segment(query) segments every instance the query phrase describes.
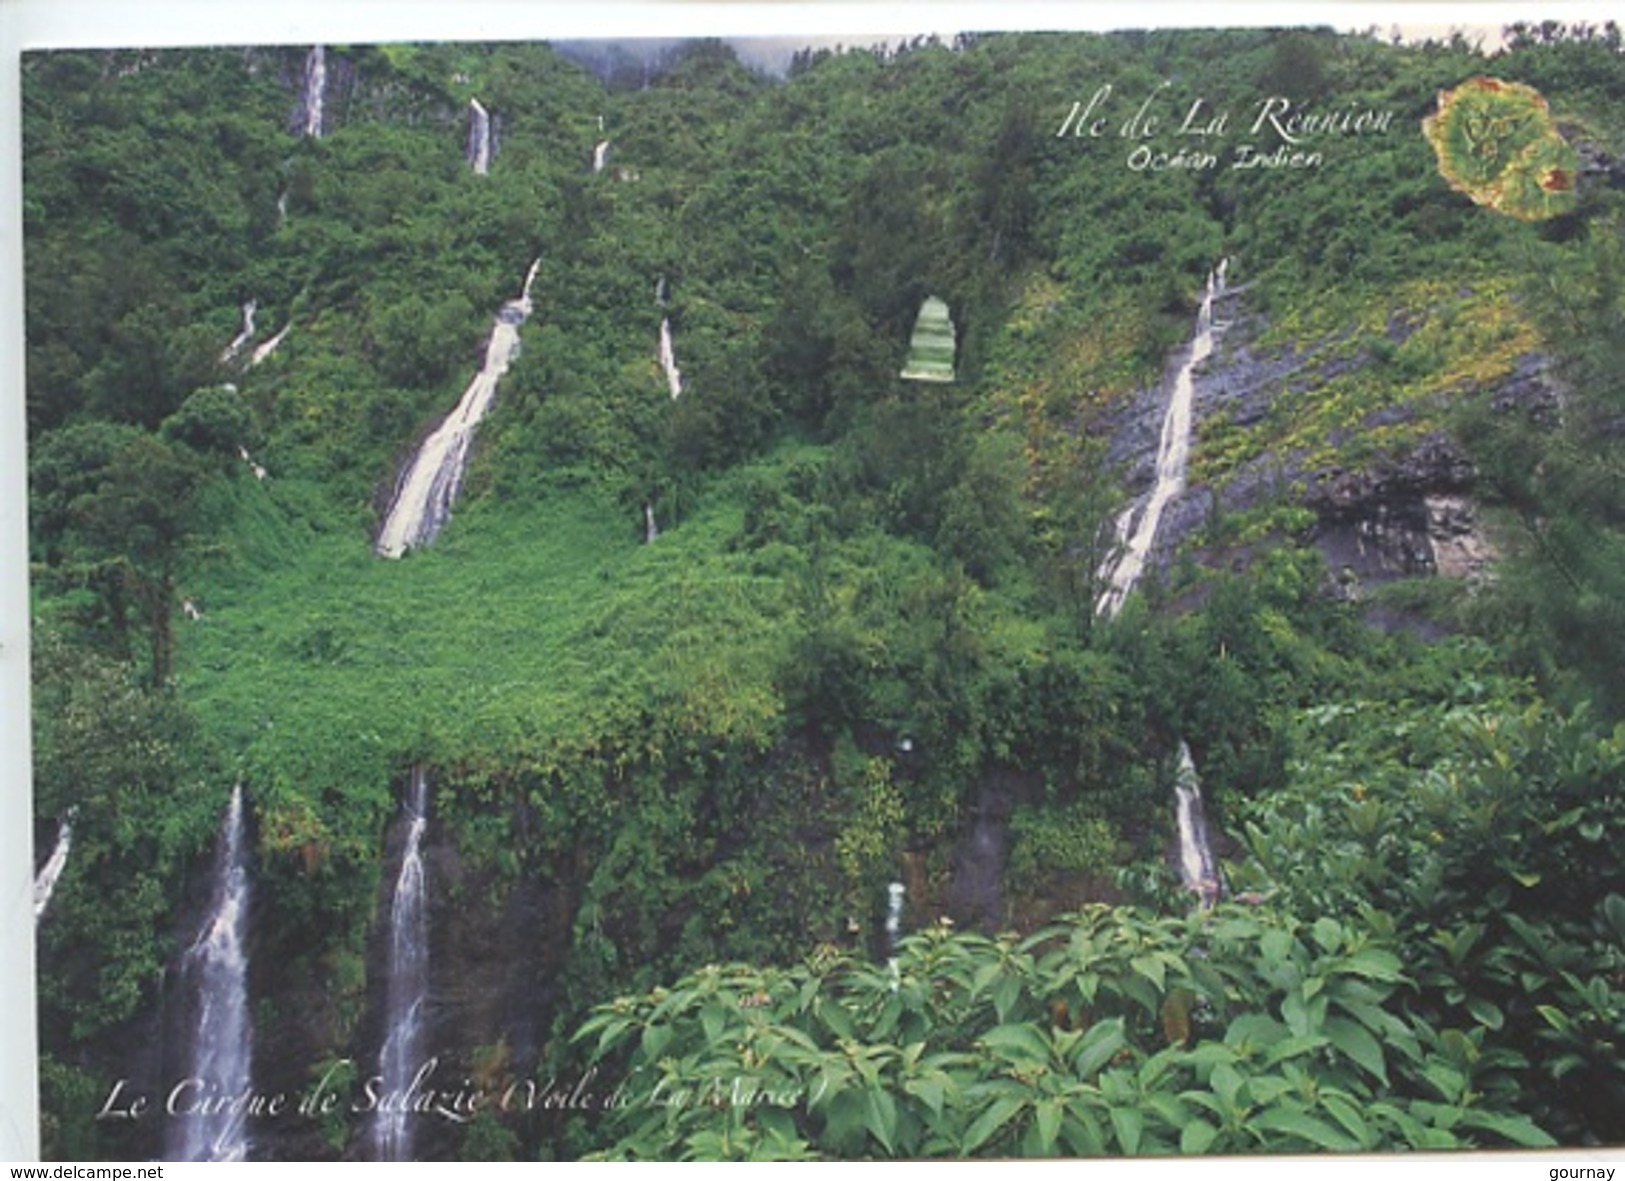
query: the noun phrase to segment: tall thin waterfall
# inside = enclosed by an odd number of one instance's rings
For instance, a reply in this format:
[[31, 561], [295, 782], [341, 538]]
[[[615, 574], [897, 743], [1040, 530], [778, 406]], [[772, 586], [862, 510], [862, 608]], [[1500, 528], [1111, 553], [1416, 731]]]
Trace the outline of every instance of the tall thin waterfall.
[[427, 822], [427, 777], [421, 767], [413, 767], [406, 809], [410, 825], [391, 904], [385, 1006], [385, 1037], [380, 1056], [381, 1101], [374, 1129], [375, 1156], [381, 1161], [410, 1160], [412, 1138], [405, 1097], [420, 1066], [428, 988], [428, 934], [425, 873], [420, 849]]
[[325, 47], [316, 44], [310, 51], [305, 64], [303, 106], [303, 135], [312, 138], [321, 138], [325, 129], [325, 101], [326, 79]]
[[659, 343], [659, 361], [667, 380], [671, 398], [676, 399], [682, 394], [682, 377], [676, 362], [669, 317], [663, 317], [660, 328]]
[[225, 364], [235, 359], [240, 352], [253, 337], [255, 332], [255, 315], [258, 307], [257, 300], [251, 299], [241, 305], [242, 323], [241, 329], [220, 356], [220, 363]]
[[1215, 340], [1213, 314], [1214, 302], [1224, 289], [1227, 263], [1224, 259], [1208, 277], [1207, 288], [1197, 316], [1195, 333], [1186, 359], [1177, 372], [1161, 430], [1154, 487], [1143, 505], [1131, 505], [1117, 518], [1116, 533], [1124, 547], [1110, 571], [1108, 585], [1097, 602], [1096, 613], [1114, 617], [1138, 579], [1148, 557], [1165, 507], [1183, 491], [1189, 453], [1195, 368], [1212, 353]]
[[291, 330], [291, 321], [268, 340], [255, 347], [250, 356], [248, 363], [249, 368], [259, 365], [277, 349], [285, 339]]
[[[1225, 289], [1227, 260], [1222, 260], [1210, 274], [1187, 357], [1178, 370], [1161, 429], [1155, 486], [1143, 506], [1131, 504], [1118, 518], [1115, 531], [1124, 548], [1109, 572], [1107, 587], [1096, 603], [1096, 615], [1115, 616], [1140, 576], [1151, 549], [1164, 508], [1183, 490], [1189, 453], [1195, 368], [1212, 353], [1215, 341], [1214, 304]], [[1199, 779], [1188, 747], [1182, 740], [1179, 749], [1180, 764], [1176, 784], [1176, 811], [1180, 869], [1183, 885], [1197, 893], [1205, 906], [1214, 904], [1222, 888], [1215, 859], [1212, 854]]]
[[478, 175], [487, 175], [492, 155], [492, 128], [490, 115], [485, 107], [476, 99], [471, 99], [469, 131], [465, 156], [474, 173]]
[[651, 543], [661, 535], [655, 517], [652, 503], [646, 502], [644, 506], [645, 536], [645, 544]]
[[[189, 1057], [186, 1079], [195, 1081], [194, 1099], [214, 1097], [240, 1099], [251, 1092], [251, 1030], [248, 1007], [246, 940], [250, 886], [245, 839], [244, 800], [241, 784], [234, 788], [217, 849], [211, 907], [192, 946], [182, 955], [181, 975], [197, 999], [197, 1026]], [[232, 1112], [233, 1104], [222, 1104], [220, 1112], [201, 1104], [197, 1113], [172, 1120], [168, 1159], [184, 1161], [239, 1161], [247, 1159], [249, 1140], [243, 1111]]]
[[1185, 887], [1198, 894], [1204, 904], [1210, 906], [1217, 901], [1220, 891], [1220, 878], [1211, 848], [1200, 784], [1188, 746], [1181, 741], [1179, 753], [1180, 761], [1176, 782], [1177, 823], [1181, 879]]
[[602, 172], [607, 163], [610, 145], [606, 139], [595, 144], [592, 162], [592, 172], [596, 174]]
[[530, 291], [541, 262], [538, 258], [529, 268], [520, 297], [505, 304], [498, 315], [486, 348], [483, 366], [450, 414], [424, 442], [403, 475], [374, 547], [380, 556], [399, 558], [408, 548], [429, 544], [449, 519], [451, 506], [458, 494], [476, 426], [489, 409], [500, 380], [519, 351], [519, 329], [531, 312]]
[[901, 925], [906, 888], [902, 882], [892, 881], [887, 888], [888, 894], [885, 930], [889, 955], [895, 956], [901, 936]]
[[49, 903], [59, 879], [66, 866], [72, 843], [72, 821], [76, 810], [70, 808], [60, 822], [56, 841], [51, 854], [36, 876], [34, 887], [34, 917], [37, 925]]

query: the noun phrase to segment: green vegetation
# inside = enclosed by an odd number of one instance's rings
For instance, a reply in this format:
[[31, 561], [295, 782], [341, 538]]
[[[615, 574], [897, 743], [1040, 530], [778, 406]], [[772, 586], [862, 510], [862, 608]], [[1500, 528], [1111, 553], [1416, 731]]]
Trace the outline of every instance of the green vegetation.
[[[23, 116], [38, 817], [76, 816], [74, 855], [39, 932], [46, 1150], [73, 1159], [156, 1155], [150, 1132], [89, 1118], [135, 1046], [163, 1041], [165, 974], [196, 911], [222, 806], [241, 781], [254, 813], [256, 1081], [287, 1089], [365, 1079], [377, 1049], [375, 935], [399, 787], [414, 764], [430, 772], [433, 935], [458, 947], [436, 1046], [450, 1078], [615, 1076], [641, 1099], [595, 1120], [489, 1111], [425, 1151], [476, 1158], [1122, 1154], [1588, 1145], [1619, 1139], [1625, 891], [1620, 869], [1625, 551], [1618, 429], [1625, 335], [1620, 195], [1600, 177], [1576, 185], [1573, 209], [1536, 224], [1481, 211], [1442, 180], [1419, 124], [1441, 90], [1486, 73], [1540, 88], [1558, 133], [1617, 157], [1625, 76], [1616, 32], [1541, 28], [1492, 61], [1460, 41], [1409, 47], [1315, 30], [980, 36], [890, 50], [799, 54], [784, 80], [751, 74], [721, 42], [689, 43], [645, 77], [609, 86], [547, 45], [333, 47], [330, 131], [317, 141], [288, 133], [302, 50], [47, 53], [25, 60]], [[1300, 361], [1247, 419], [1225, 404], [1198, 423], [1189, 478], [1195, 498], [1235, 489], [1272, 462], [1307, 477], [1394, 461], [1437, 432], [1460, 440], [1504, 560], [1473, 594], [1401, 586], [1381, 601], [1435, 638], [1378, 632], [1329, 590], [1309, 509], [1287, 481], [1208, 521], [1113, 621], [1093, 612], [1125, 474], [1106, 459], [1183, 338], [1205, 275], [1226, 255], [1251, 357]], [[1132, 168], [1117, 127], [1149, 93], [1164, 111], [1251, 111], [1271, 93], [1315, 109], [1392, 112], [1389, 131], [1317, 141], [1325, 163], [1302, 171]], [[481, 426], [453, 522], [432, 545], [387, 562], [369, 544], [399, 467], [476, 371], [491, 318], [541, 259], [520, 353]], [[1237, 900], [1195, 914], [1167, 867], [1178, 744], [1194, 752]], [[352, 1152], [360, 1124], [331, 1112], [309, 1129], [258, 1128], [288, 1154]], [[461, 158], [471, 97], [501, 118], [501, 145], [485, 177]], [[1056, 135], [1070, 106], [1109, 82], [1111, 136]], [[889, 881], [907, 881], [909, 930], [891, 970], [880, 961]], [[221, 356], [254, 298], [260, 343], [291, 329], [258, 364]], [[671, 399], [656, 356], [663, 316], [681, 347], [685, 393]], [[1555, 400], [1514, 388], [1542, 364], [1561, 382]], [[952, 382], [904, 381], [922, 347]], [[1242, 356], [1222, 337], [1210, 373]]]

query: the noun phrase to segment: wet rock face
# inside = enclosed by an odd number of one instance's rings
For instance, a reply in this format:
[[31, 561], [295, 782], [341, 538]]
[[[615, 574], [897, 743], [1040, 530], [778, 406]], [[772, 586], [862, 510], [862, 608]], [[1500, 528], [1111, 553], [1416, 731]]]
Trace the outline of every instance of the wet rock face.
[[[1339, 586], [1376, 585], [1406, 577], [1440, 574], [1431, 499], [1440, 501], [1439, 536], [1445, 538], [1473, 532], [1477, 518], [1464, 494], [1471, 485], [1475, 470], [1458, 446], [1445, 435], [1433, 435], [1423, 440], [1410, 455], [1353, 471], [1333, 469], [1316, 474], [1305, 500], [1319, 518], [1312, 537]], [[1449, 512], [1443, 506], [1446, 499], [1458, 507]], [[1453, 557], [1452, 570], [1463, 563]]]
[[[1147, 566], [1153, 571], [1166, 571], [1174, 553], [1218, 514], [1238, 513], [1294, 492], [1317, 516], [1310, 536], [1324, 557], [1337, 593], [1357, 598], [1363, 589], [1410, 576], [1480, 577], [1496, 559], [1471, 496], [1476, 473], [1468, 456], [1451, 437], [1435, 432], [1405, 454], [1383, 457], [1358, 467], [1308, 468], [1303, 450], [1273, 450], [1234, 469], [1220, 488], [1193, 482], [1166, 510]], [[1219, 348], [1197, 369], [1193, 414], [1196, 424], [1222, 413], [1236, 429], [1263, 424], [1278, 398], [1306, 393], [1348, 371], [1373, 362], [1369, 356], [1341, 351], [1336, 337], [1303, 348], [1263, 349], [1256, 345], [1265, 323], [1245, 307], [1244, 288], [1235, 288], [1216, 302]], [[1100, 425], [1108, 438], [1108, 461], [1117, 468], [1130, 495], [1141, 495], [1153, 480], [1167, 381], [1126, 398]], [[1562, 414], [1562, 399], [1547, 355], [1533, 352], [1522, 357], [1493, 393], [1491, 405], [1498, 413], [1523, 413], [1535, 429], [1554, 426]], [[1402, 406], [1377, 411], [1365, 425], [1373, 429], [1409, 421], [1412, 411]], [[1399, 345], [1417, 324], [1396, 316], [1388, 328], [1389, 339]], [[1183, 349], [1169, 359], [1170, 374], [1184, 361]]]

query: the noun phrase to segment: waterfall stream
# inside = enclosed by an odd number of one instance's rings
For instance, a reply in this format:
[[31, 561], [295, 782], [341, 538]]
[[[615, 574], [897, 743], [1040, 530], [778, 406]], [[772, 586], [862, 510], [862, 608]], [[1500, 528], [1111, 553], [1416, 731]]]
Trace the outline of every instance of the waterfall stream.
[[895, 957], [901, 935], [901, 925], [906, 888], [902, 882], [892, 881], [886, 890], [888, 894], [885, 930], [889, 955]]
[[682, 394], [682, 377], [676, 361], [669, 318], [663, 317], [660, 328], [659, 343], [659, 360], [666, 377], [671, 398], [676, 399]]
[[462, 481], [475, 429], [490, 407], [500, 380], [519, 352], [519, 329], [531, 312], [530, 290], [540, 265], [539, 258], [530, 266], [519, 298], [502, 306], [487, 344], [483, 366], [466, 390], [455, 408], [425, 441], [399, 481], [395, 496], [374, 546], [379, 556], [398, 558], [409, 548], [428, 544], [446, 524]]
[[1221, 888], [1218, 870], [1212, 853], [1200, 784], [1188, 746], [1181, 741], [1179, 752], [1180, 761], [1176, 782], [1176, 818], [1178, 835], [1180, 872], [1183, 885], [1200, 896], [1204, 905], [1210, 906], [1218, 900]]
[[234, 360], [255, 334], [255, 315], [258, 307], [257, 300], [251, 299], [241, 305], [242, 323], [241, 329], [220, 356], [220, 364], [226, 364]]
[[1224, 289], [1227, 262], [1222, 260], [1209, 276], [1206, 291], [1197, 316], [1195, 332], [1186, 359], [1177, 371], [1161, 429], [1154, 488], [1142, 504], [1132, 504], [1117, 518], [1116, 533], [1123, 548], [1107, 577], [1108, 586], [1097, 601], [1096, 614], [1115, 616], [1144, 569], [1165, 507], [1183, 491], [1189, 454], [1195, 368], [1212, 353], [1215, 341], [1213, 305]]
[[72, 843], [72, 821], [75, 810], [71, 808], [60, 822], [57, 837], [51, 853], [44, 866], [39, 871], [34, 882], [34, 917], [37, 925], [48, 905], [62, 873], [66, 866]]
[[304, 79], [303, 104], [303, 135], [312, 138], [321, 138], [324, 132], [326, 76], [325, 47], [317, 45], [311, 49], [306, 61]]
[[427, 776], [421, 767], [413, 767], [405, 809], [409, 820], [408, 834], [392, 896], [385, 995], [385, 1038], [380, 1055], [380, 1102], [374, 1130], [375, 1156], [382, 1161], [410, 1160], [412, 1136], [407, 1119], [407, 1094], [420, 1067], [428, 986], [428, 933], [425, 876], [421, 845], [427, 822]]
[[595, 145], [592, 162], [592, 173], [597, 174], [602, 172], [606, 165], [610, 146], [608, 141], [604, 140]]
[[247, 859], [243, 790], [235, 786], [218, 843], [210, 908], [196, 938], [181, 960], [181, 977], [195, 993], [197, 1020], [184, 1083], [191, 1091], [189, 1099], [198, 1101], [195, 1111], [172, 1121], [168, 1159], [183, 1161], [245, 1161], [249, 1147], [245, 1114], [231, 1103], [209, 1104], [208, 1099], [237, 1100], [251, 1092], [251, 1030], [248, 1007], [246, 936], [250, 886]]
[[644, 506], [645, 532], [645, 543], [650, 544], [661, 535], [656, 521], [652, 504], [647, 502]]
[[266, 359], [280, 346], [291, 330], [292, 325], [291, 321], [274, 336], [254, 348], [248, 362], [248, 367], [252, 368], [260, 364]]
[[[1216, 334], [1213, 305], [1225, 290], [1228, 260], [1221, 260], [1210, 274], [1186, 358], [1176, 372], [1159, 439], [1155, 485], [1143, 504], [1132, 504], [1119, 515], [1115, 529], [1122, 550], [1104, 577], [1108, 586], [1096, 602], [1096, 614], [1114, 618], [1140, 577], [1152, 547], [1164, 508], [1183, 491], [1190, 448], [1195, 368], [1213, 352]], [[1198, 895], [1205, 906], [1214, 904], [1221, 890], [1220, 876], [1211, 848], [1199, 778], [1188, 745], [1181, 740], [1175, 793], [1179, 867], [1183, 884]]]
[[470, 121], [468, 139], [465, 156], [474, 173], [478, 175], [487, 175], [492, 154], [492, 135], [491, 118], [486, 108], [476, 99], [470, 99]]

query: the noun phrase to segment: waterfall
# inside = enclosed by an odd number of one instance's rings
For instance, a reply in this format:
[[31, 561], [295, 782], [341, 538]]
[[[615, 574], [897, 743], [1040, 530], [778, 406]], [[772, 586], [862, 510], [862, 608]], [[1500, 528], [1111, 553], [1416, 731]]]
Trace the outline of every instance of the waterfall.
[[671, 398], [676, 400], [682, 392], [682, 383], [681, 374], [676, 363], [669, 318], [663, 317], [660, 328], [659, 345], [659, 360], [667, 380]]
[[421, 852], [427, 809], [427, 779], [422, 767], [413, 767], [405, 809], [410, 825], [391, 904], [385, 1003], [385, 1038], [380, 1055], [380, 1104], [373, 1135], [377, 1160], [398, 1161], [410, 1159], [411, 1143], [406, 1097], [420, 1063], [428, 988], [428, 938], [425, 875]]
[[[1123, 550], [1107, 576], [1108, 587], [1097, 600], [1096, 615], [1115, 616], [1140, 576], [1152, 547], [1163, 510], [1183, 490], [1189, 453], [1195, 368], [1212, 353], [1215, 341], [1214, 304], [1225, 289], [1227, 260], [1221, 260], [1209, 276], [1188, 353], [1177, 372], [1162, 426], [1157, 458], [1155, 486], [1143, 506], [1130, 505], [1118, 518], [1115, 531]], [[1187, 744], [1181, 741], [1179, 749], [1180, 764], [1176, 784], [1176, 820], [1182, 883], [1210, 906], [1216, 901], [1222, 888], [1209, 837], [1199, 779]]]
[[1141, 574], [1155, 538], [1164, 508], [1183, 491], [1189, 453], [1195, 368], [1212, 353], [1215, 337], [1213, 314], [1214, 302], [1224, 289], [1227, 261], [1221, 261], [1208, 278], [1206, 291], [1197, 315], [1195, 332], [1186, 359], [1177, 372], [1162, 426], [1157, 459], [1155, 485], [1143, 506], [1131, 505], [1117, 518], [1116, 533], [1123, 548], [1107, 577], [1108, 586], [1097, 602], [1096, 615], [1115, 616]]
[[592, 162], [592, 172], [596, 174], [602, 172], [607, 163], [610, 143], [605, 139], [595, 145]]
[[244, 1113], [238, 1103], [203, 1104], [206, 1099], [240, 1100], [251, 1093], [251, 1031], [248, 1008], [246, 937], [249, 891], [243, 791], [240, 784], [234, 788], [217, 849], [211, 905], [195, 940], [182, 957], [180, 973], [197, 997], [197, 1022], [185, 1079], [195, 1083], [190, 1097], [200, 1101], [196, 1113], [172, 1121], [169, 1159], [185, 1161], [245, 1161], [249, 1146]]
[[240, 458], [251, 469], [257, 480], [262, 481], [268, 477], [268, 471], [256, 461], [252, 457], [245, 447], [240, 445], [238, 449]]
[[470, 123], [465, 157], [476, 175], [484, 175], [488, 173], [492, 152], [492, 132], [490, 115], [484, 106], [476, 99], [470, 99]]
[[303, 111], [303, 135], [312, 138], [321, 138], [324, 132], [325, 115], [324, 108], [326, 81], [325, 48], [319, 44], [311, 49], [306, 61], [304, 80]]
[[660, 531], [656, 522], [653, 508], [651, 503], [646, 502], [644, 506], [645, 534], [645, 544], [651, 543], [659, 537]]
[[288, 213], [288, 192], [284, 189], [277, 198], [276, 207], [278, 215], [278, 227], [280, 228], [286, 224]]
[[1180, 762], [1176, 780], [1176, 799], [1180, 870], [1182, 883], [1199, 896], [1205, 906], [1212, 906], [1218, 899], [1221, 887], [1219, 874], [1212, 854], [1200, 784], [1188, 746], [1181, 741], [1179, 753]]
[[887, 886], [888, 895], [885, 928], [889, 956], [895, 957], [901, 935], [901, 923], [906, 889], [903, 883], [894, 881]]
[[450, 414], [424, 442], [403, 475], [374, 547], [380, 556], [399, 558], [409, 548], [430, 543], [449, 518], [451, 506], [459, 492], [475, 428], [490, 407], [499, 381], [519, 352], [519, 329], [531, 312], [530, 290], [540, 265], [539, 259], [531, 264], [519, 299], [506, 303], [498, 314], [486, 347], [483, 365]]
[[657, 305], [663, 308], [666, 306], [668, 294], [668, 284], [665, 276], [661, 275], [657, 280], [655, 291], [655, 298]]
[[37, 925], [48, 905], [67, 862], [72, 843], [72, 822], [76, 809], [70, 808], [60, 821], [56, 841], [51, 854], [36, 877], [34, 887], [34, 917]]
[[287, 336], [292, 326], [290, 320], [278, 333], [268, 340], [255, 347], [250, 356], [247, 366], [251, 368], [260, 364], [276, 350]]
[[242, 323], [241, 329], [220, 356], [220, 364], [230, 363], [253, 336], [255, 331], [255, 314], [257, 310], [257, 300], [251, 299], [241, 305]]

